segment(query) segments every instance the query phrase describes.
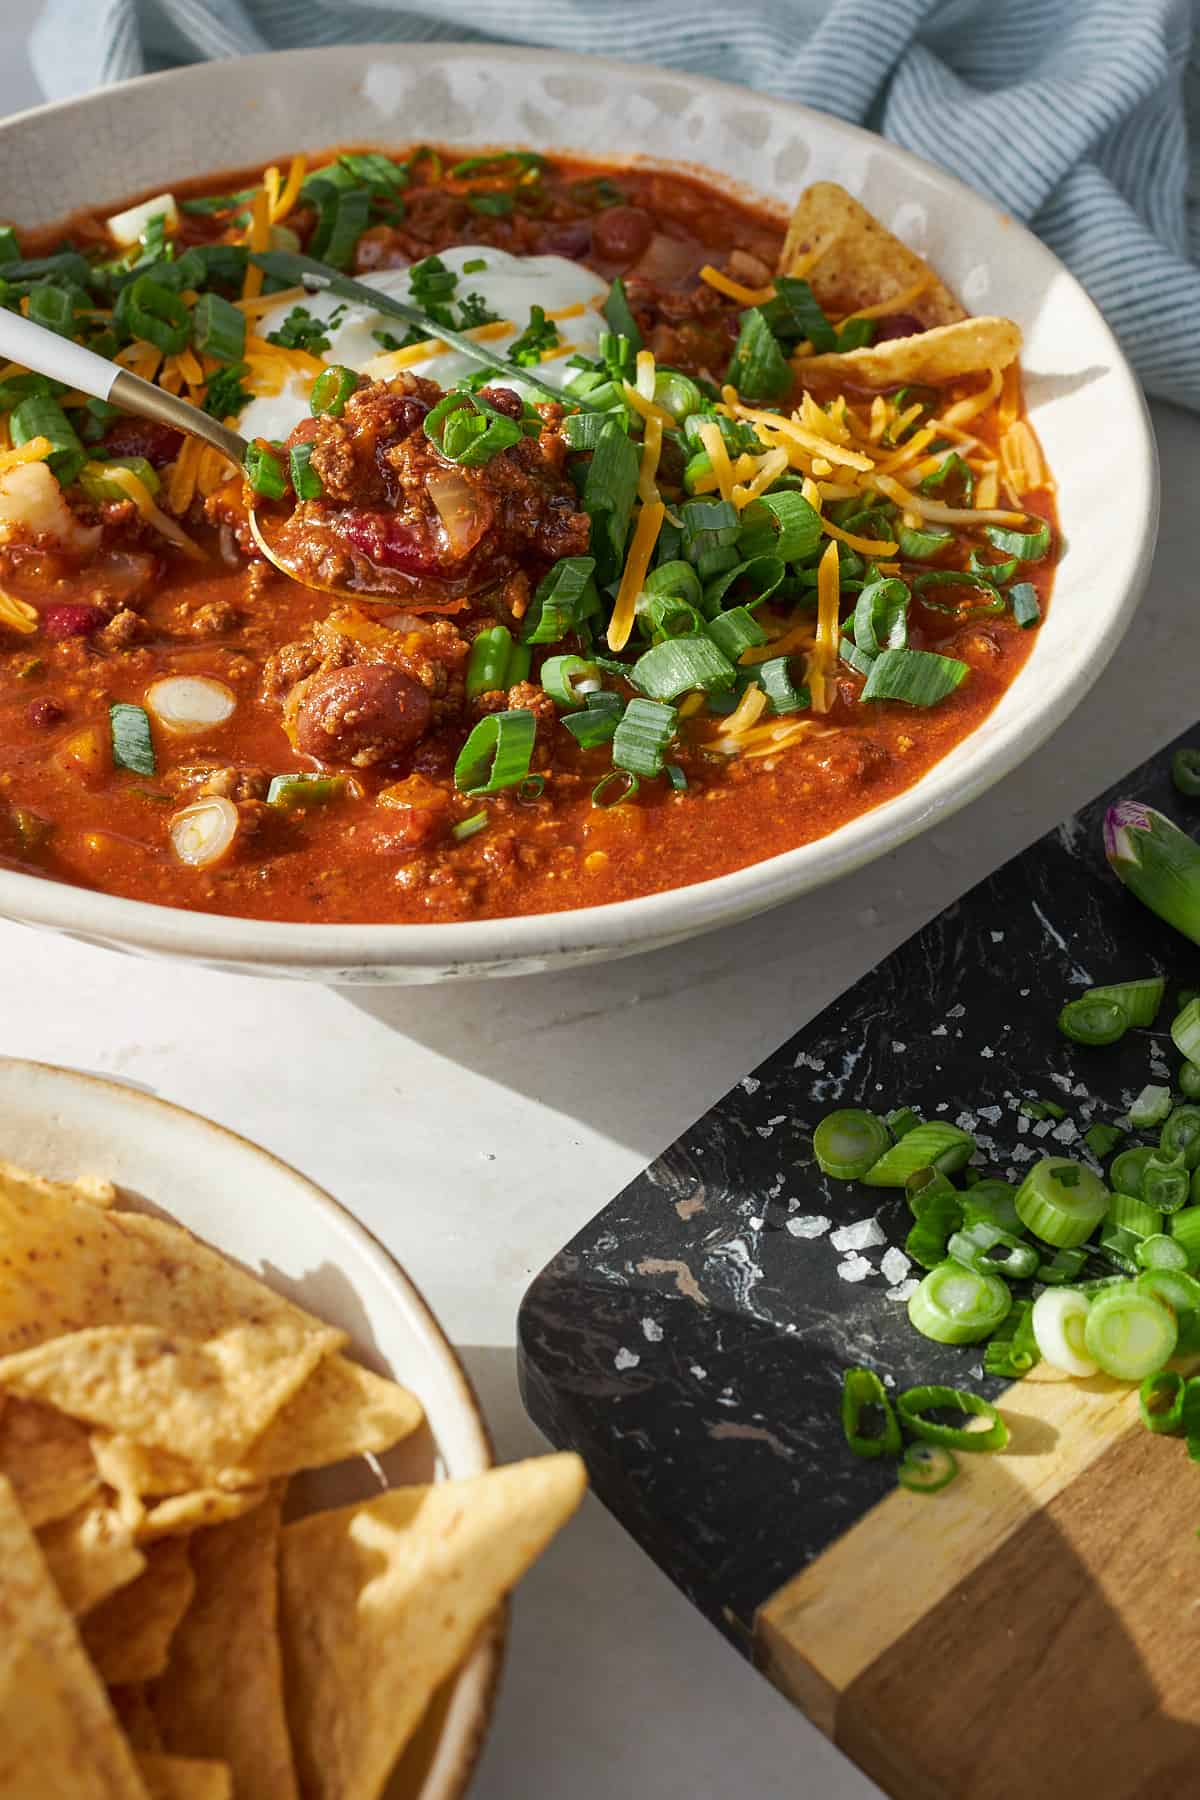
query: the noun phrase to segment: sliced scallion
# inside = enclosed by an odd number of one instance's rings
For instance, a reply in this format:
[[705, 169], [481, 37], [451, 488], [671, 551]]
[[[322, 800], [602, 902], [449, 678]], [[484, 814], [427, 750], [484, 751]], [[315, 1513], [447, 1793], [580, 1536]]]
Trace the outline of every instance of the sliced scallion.
[[454, 781], [458, 790], [469, 794], [488, 793], [515, 786], [527, 776], [536, 736], [536, 723], [533, 713], [524, 708], [486, 715], [473, 729], [460, 750], [454, 769]]
[[1049, 1156], [1034, 1164], [1017, 1191], [1015, 1205], [1023, 1224], [1037, 1237], [1057, 1248], [1071, 1248], [1085, 1242], [1106, 1214], [1110, 1197], [1101, 1179], [1084, 1163]]
[[630, 672], [630, 680], [649, 700], [670, 701], [690, 691], [721, 692], [732, 687], [738, 676], [734, 665], [709, 636], [696, 634], [666, 639], [643, 653]]
[[914, 1172], [927, 1168], [935, 1168], [948, 1175], [965, 1166], [975, 1148], [975, 1138], [958, 1127], [943, 1121], [924, 1121], [884, 1152], [862, 1178], [867, 1185], [881, 1187], [903, 1187]]
[[1046, 1288], [1035, 1300], [1032, 1316], [1032, 1328], [1037, 1346], [1044, 1360], [1051, 1366], [1074, 1376], [1084, 1377], [1096, 1374], [1098, 1365], [1086, 1346], [1086, 1326], [1091, 1303], [1087, 1294], [1076, 1288], [1054, 1286]]
[[1151, 1147], [1139, 1145], [1126, 1149], [1115, 1157], [1108, 1170], [1108, 1178], [1112, 1188], [1118, 1193], [1140, 1200], [1143, 1196], [1143, 1181], [1146, 1166], [1155, 1153]]
[[[1133, 800], [1119, 801], [1108, 809], [1104, 824], [1104, 841], [1107, 860], [1118, 877], [1143, 904], [1194, 942], [1200, 943], [1200, 847], [1161, 812]], [[1172, 1028], [1172, 1035], [1187, 1060], [1200, 1060], [1200, 1005], [1189, 1012], [1185, 1006]], [[1175, 1032], [1185, 1014], [1189, 1014], [1183, 1042]]]
[[935, 1493], [944, 1489], [958, 1475], [958, 1466], [952, 1450], [943, 1445], [918, 1442], [908, 1446], [898, 1468], [897, 1479], [900, 1485], [910, 1491], [925, 1494]]
[[156, 774], [156, 761], [148, 714], [142, 706], [128, 703], [113, 703], [109, 710], [112, 759], [115, 766], [143, 776]]
[[909, 1319], [916, 1331], [935, 1341], [948, 1344], [976, 1342], [990, 1335], [1006, 1316], [1012, 1305], [1012, 1296], [1007, 1284], [999, 1277], [980, 1273], [952, 1259], [938, 1264], [926, 1275], [908, 1302]]
[[1097, 1047], [1117, 1042], [1125, 1033], [1129, 1025], [1126, 1013], [1115, 1000], [1090, 997], [1082, 997], [1071, 1001], [1062, 1007], [1057, 1019], [1058, 1029], [1071, 1040], [1084, 1046]]
[[614, 767], [637, 777], [652, 777], [662, 773], [665, 750], [675, 735], [678, 714], [676, 708], [652, 700], [636, 698], [629, 702], [614, 734], [612, 752]]
[[1139, 1392], [1139, 1411], [1143, 1424], [1153, 1433], [1163, 1435], [1178, 1435], [1183, 1427], [1185, 1378], [1177, 1372], [1164, 1369], [1147, 1375], [1142, 1381]]
[[576, 740], [581, 749], [595, 748], [612, 740], [624, 708], [619, 696], [609, 691], [603, 690], [587, 694], [585, 707], [564, 717], [561, 722]]
[[1097, 999], [1114, 1002], [1121, 1006], [1131, 1027], [1147, 1028], [1153, 1025], [1162, 1002], [1165, 990], [1165, 977], [1153, 976], [1088, 989], [1083, 998], [1089, 1000]]
[[970, 673], [967, 663], [932, 652], [904, 648], [884, 650], [874, 662], [861, 695], [861, 701], [892, 700], [923, 708], [939, 704], [958, 688]]
[[902, 1447], [900, 1427], [881, 1380], [872, 1370], [859, 1367], [845, 1370], [843, 1377], [841, 1412], [843, 1431], [848, 1446], [854, 1454], [865, 1459], [876, 1459], [885, 1455], [898, 1455]]
[[1169, 1086], [1161, 1084], [1147, 1084], [1139, 1092], [1129, 1107], [1129, 1120], [1132, 1127], [1139, 1130], [1152, 1128], [1163, 1123], [1171, 1109], [1171, 1095]]
[[464, 684], [467, 700], [473, 700], [485, 693], [506, 690], [509, 685], [508, 674], [513, 648], [512, 634], [504, 625], [498, 625], [479, 632], [473, 640], [466, 667]]
[[1090, 1305], [1083, 1335], [1087, 1354], [1103, 1372], [1119, 1380], [1140, 1382], [1144, 1377], [1161, 1369], [1175, 1350], [1177, 1330], [1173, 1314], [1150, 1293], [1131, 1283], [1097, 1296]]
[[[964, 1452], [985, 1453], [1004, 1450], [1009, 1438], [1008, 1429], [997, 1408], [983, 1397], [966, 1390], [937, 1385], [925, 1385], [909, 1389], [899, 1395], [896, 1401], [896, 1409], [903, 1430], [922, 1441]], [[929, 1413], [948, 1410], [957, 1412], [969, 1419], [985, 1420], [984, 1428], [948, 1425], [929, 1417]]]
[[839, 1180], [859, 1180], [875, 1165], [890, 1143], [890, 1133], [878, 1116], [865, 1109], [840, 1109], [827, 1115], [818, 1123], [813, 1135], [814, 1154], [823, 1173]]

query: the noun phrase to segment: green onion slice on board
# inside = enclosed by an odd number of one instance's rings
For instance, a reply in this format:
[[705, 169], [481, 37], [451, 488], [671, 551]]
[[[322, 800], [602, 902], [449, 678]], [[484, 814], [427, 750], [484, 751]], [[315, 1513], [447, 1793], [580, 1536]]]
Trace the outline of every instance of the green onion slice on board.
[[908, 1446], [897, 1471], [897, 1478], [900, 1485], [912, 1492], [930, 1494], [943, 1490], [958, 1475], [958, 1465], [952, 1450], [942, 1445], [918, 1442]]
[[[996, 1407], [989, 1401], [971, 1391], [936, 1385], [913, 1387], [900, 1394], [895, 1404], [903, 1430], [922, 1441], [964, 1452], [981, 1453], [1003, 1450], [1009, 1439], [1008, 1428]], [[949, 1425], [930, 1418], [929, 1413], [944, 1410], [956, 1411], [967, 1418], [985, 1420], [983, 1428]]]
[[887, 1128], [875, 1114], [861, 1109], [843, 1109], [828, 1115], [819, 1122], [813, 1136], [814, 1153], [822, 1172], [838, 1180], [859, 1180], [870, 1170], [888, 1148], [890, 1140]]
[[999, 1277], [981, 1273], [948, 1259], [931, 1269], [907, 1303], [910, 1321], [919, 1333], [937, 1342], [952, 1344], [976, 1342], [990, 1335], [1011, 1310], [1012, 1296], [1007, 1284]]
[[857, 1366], [844, 1372], [841, 1411], [843, 1429], [847, 1444], [857, 1456], [874, 1460], [884, 1455], [898, 1455], [902, 1447], [900, 1427], [880, 1378], [871, 1370]]

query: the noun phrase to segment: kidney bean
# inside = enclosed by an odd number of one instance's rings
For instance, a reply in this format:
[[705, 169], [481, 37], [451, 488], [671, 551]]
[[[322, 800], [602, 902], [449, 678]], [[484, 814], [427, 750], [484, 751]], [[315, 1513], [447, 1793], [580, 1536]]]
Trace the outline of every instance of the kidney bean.
[[81, 603], [66, 603], [49, 606], [41, 614], [40, 625], [43, 633], [50, 639], [58, 640], [79, 636], [89, 636], [103, 627], [107, 620], [107, 615], [103, 609], [97, 606]]

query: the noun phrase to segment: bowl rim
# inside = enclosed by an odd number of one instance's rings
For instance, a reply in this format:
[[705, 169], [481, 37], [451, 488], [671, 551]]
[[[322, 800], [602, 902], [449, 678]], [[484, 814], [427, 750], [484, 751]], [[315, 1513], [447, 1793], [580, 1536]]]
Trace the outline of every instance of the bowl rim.
[[[284, 1158], [245, 1135], [194, 1110], [116, 1078], [35, 1059], [0, 1055], [0, 1070], [26, 1070], [109, 1097], [116, 1106], [138, 1110], [156, 1109], [171, 1121], [178, 1118], [236, 1147], [238, 1153], [269, 1162], [288, 1180], [302, 1187], [316, 1210], [332, 1220], [339, 1232], [358, 1240], [358, 1247], [391, 1285], [400, 1288], [424, 1330], [442, 1352], [463, 1410], [473, 1425], [482, 1470], [496, 1466], [494, 1443], [476, 1391], [457, 1351], [423, 1292], [387, 1245], [341, 1201]], [[502, 1603], [453, 1677], [455, 1686], [422, 1787], [414, 1800], [461, 1800], [474, 1773], [493, 1718], [508, 1641], [509, 1608]], [[457, 1740], [449, 1754], [443, 1757], [452, 1724]]]
[[[1141, 522], [1110, 565], [1109, 592], [1118, 595], [1085, 663], [1070, 664], [1052, 681], [1032, 719], [1010, 721], [987, 757], [935, 797], [921, 792], [940, 764], [935, 764], [916, 783], [819, 839], [704, 881], [599, 906], [456, 923], [325, 923], [263, 920], [134, 900], [20, 871], [0, 869], [0, 915], [131, 948], [267, 970], [281, 966], [316, 971], [411, 969], [466, 978], [500, 970], [649, 949], [763, 912], [850, 873], [956, 813], [1040, 748], [1094, 685], [1123, 636], [1146, 582], [1159, 520], [1158, 453], [1144, 394], [1107, 322], [1082, 285], [1031, 231], [953, 175], [877, 134], [802, 104], [722, 80], [656, 65], [554, 50], [433, 41], [353, 44], [271, 51], [235, 59], [251, 71], [336, 63], [353, 67], [373, 60], [438, 63], [477, 60], [547, 71], [585, 70], [621, 81], [645, 79], [677, 84], [717, 102], [737, 96], [790, 113], [813, 134], [871, 148], [986, 221], [990, 232], [1018, 233], [1024, 252], [1070, 291], [1106, 345], [1109, 371], [1119, 390], [1121, 429], [1127, 433], [1130, 506]], [[152, 74], [23, 111], [0, 121], [0, 137], [20, 130], [32, 120], [82, 112], [124, 93], [179, 88], [182, 97], [229, 72], [227, 62], [206, 62]], [[716, 180], [740, 184], [714, 170]]]

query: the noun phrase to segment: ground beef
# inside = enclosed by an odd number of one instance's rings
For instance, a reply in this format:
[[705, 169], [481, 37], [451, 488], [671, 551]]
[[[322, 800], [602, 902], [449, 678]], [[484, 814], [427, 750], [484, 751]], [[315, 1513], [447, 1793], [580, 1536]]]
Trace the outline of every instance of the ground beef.
[[196, 797], [213, 796], [227, 798], [237, 802], [262, 801], [267, 794], [270, 778], [262, 768], [228, 766], [213, 771], [205, 777], [196, 790]]
[[116, 614], [96, 636], [95, 642], [106, 650], [115, 651], [127, 648], [137, 641], [143, 630], [143, 622], [137, 613], [127, 608]]
[[[560, 432], [561, 408], [541, 407], [541, 431], [494, 455], [486, 465], [465, 468], [444, 458], [422, 428], [424, 418], [442, 396], [436, 385], [406, 374], [393, 381], [364, 383], [350, 398], [340, 419], [322, 415], [306, 439], [313, 444], [311, 465], [324, 483], [322, 498], [301, 503], [274, 534], [281, 552], [317, 584], [376, 593], [417, 593], [435, 604], [473, 593], [529, 567], [537, 575], [558, 558], [587, 552], [589, 521], [564, 470], [566, 447]], [[523, 410], [510, 389], [484, 389], [488, 401], [510, 417], [520, 417]]]

